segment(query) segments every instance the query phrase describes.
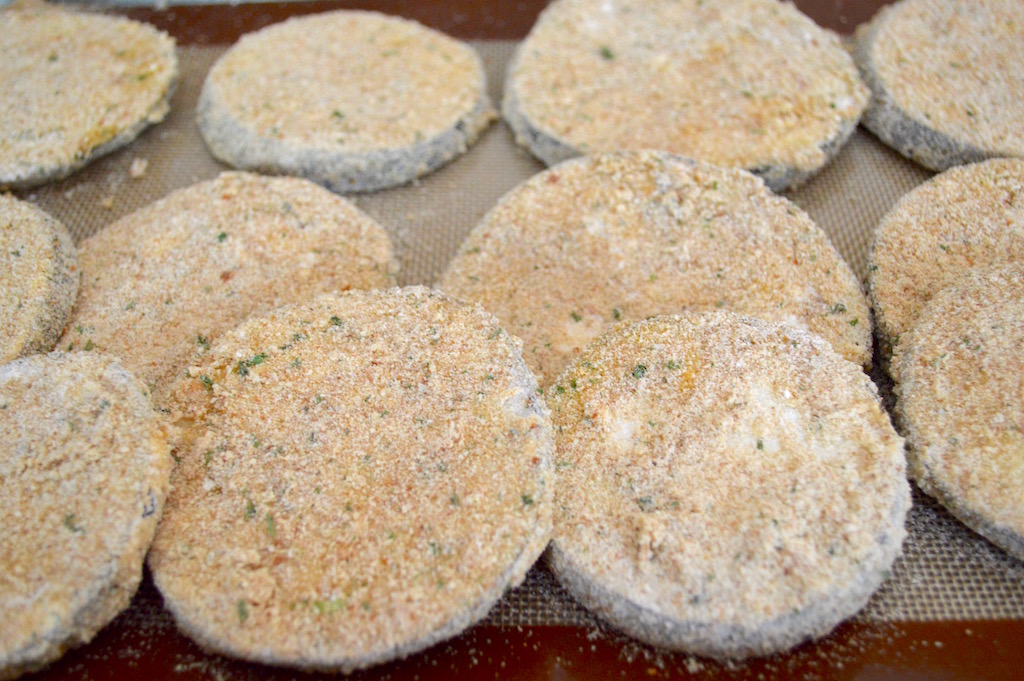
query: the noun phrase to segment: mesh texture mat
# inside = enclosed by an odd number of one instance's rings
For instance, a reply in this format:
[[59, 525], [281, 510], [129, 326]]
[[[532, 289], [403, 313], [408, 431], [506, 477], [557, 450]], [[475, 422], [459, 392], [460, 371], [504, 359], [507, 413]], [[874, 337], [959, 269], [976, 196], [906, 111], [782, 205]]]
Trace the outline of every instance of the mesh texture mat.
[[[909, 536], [890, 576], [857, 618], [874, 621], [989, 620], [1024, 618], [1024, 566], [958, 523], [936, 503], [915, 489], [913, 508], [908, 517]], [[208, 155], [192, 116], [203, 78], [224, 47], [179, 47], [181, 74], [169, 117], [127, 147], [96, 162], [62, 182], [19, 194], [63, 221], [78, 242], [121, 217], [177, 189], [213, 177], [226, 168]], [[466, 235], [503, 194], [544, 167], [515, 146], [508, 128], [499, 122], [490, 128], [468, 154], [420, 181], [404, 187], [352, 197], [355, 203], [383, 225], [392, 238], [400, 268], [399, 284], [433, 284]], [[787, 194], [825, 230], [856, 273], [864, 280], [872, 233], [878, 221], [900, 196], [932, 175], [901, 157], [859, 129], [833, 163], [807, 184]], [[595, 618], [572, 600], [542, 564], [536, 566], [521, 587], [510, 591], [495, 607], [483, 623], [508, 626], [549, 625], [599, 626]], [[485, 61], [493, 102], [499, 102], [504, 72], [516, 43], [492, 41], [474, 43]], [[137, 177], [130, 171], [137, 158], [145, 162], [145, 171]]]

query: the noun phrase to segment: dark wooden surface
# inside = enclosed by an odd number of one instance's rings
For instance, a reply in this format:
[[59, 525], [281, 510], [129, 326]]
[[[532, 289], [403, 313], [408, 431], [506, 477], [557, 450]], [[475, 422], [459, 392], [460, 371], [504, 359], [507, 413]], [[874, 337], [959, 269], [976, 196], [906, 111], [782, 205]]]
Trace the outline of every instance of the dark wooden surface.
[[[902, 681], [1007, 680], [1024, 678], [1024, 620], [954, 622], [847, 622], [818, 642], [805, 644], [786, 654], [728, 665], [651, 648], [606, 630], [566, 626], [501, 627], [479, 626], [412, 657], [351, 675], [351, 681], [444, 681], [458, 678], [467, 681], [575, 681], [689, 679], [712, 681], [749, 681], [834, 679], [864, 681]], [[161, 597], [147, 575], [131, 606], [88, 645], [71, 651], [60, 661], [27, 679], [38, 681], [58, 679], [164, 681], [260, 681], [314, 680], [318, 675], [246, 663], [204, 653], [195, 643], [175, 630], [171, 616], [162, 608]]]
[[[133, 18], [151, 23], [169, 32], [182, 44], [225, 44], [234, 42], [241, 35], [292, 16], [336, 9], [370, 9], [408, 17], [461, 39], [521, 39], [526, 35], [548, 0], [311, 0], [306, 2], [274, 2], [170, 7], [165, 9], [133, 8], [122, 12]], [[887, 3], [883, 0], [796, 0], [795, 5], [820, 24], [841, 33], [851, 33], [856, 25], [870, 18], [880, 6]]]
[[[823, 640], [804, 645], [786, 655], [730, 665], [659, 651], [610, 633], [574, 627], [475, 627], [461, 636], [405, 660], [358, 673], [351, 678], [420, 681], [447, 679], [597, 680], [604, 679], [854, 679], [861, 681], [897, 679], [1024, 679], [1024, 620], [955, 622], [845, 623]], [[522, 39], [547, 0], [450, 0], [446, 2], [435, 0], [317, 0], [302, 2], [170, 7], [166, 9], [130, 8], [119, 12], [167, 30], [182, 44], [230, 44], [242, 34], [295, 15], [341, 8], [365, 8], [409, 17], [462, 39]], [[209, 679], [314, 679], [313, 675], [238, 662], [207, 654], [178, 632], [147, 575], [131, 607], [89, 643], [29, 679], [137, 679], [147, 681]], [[795, 4], [822, 25], [847, 35], [885, 3], [878, 0], [798, 0]]]

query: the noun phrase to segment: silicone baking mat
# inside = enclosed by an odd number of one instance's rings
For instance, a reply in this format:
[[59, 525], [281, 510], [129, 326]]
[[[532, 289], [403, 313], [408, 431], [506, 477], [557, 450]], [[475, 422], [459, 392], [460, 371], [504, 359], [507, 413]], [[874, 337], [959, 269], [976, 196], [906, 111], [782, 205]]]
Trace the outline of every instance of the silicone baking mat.
[[[869, 621], [991, 620], [1024, 618], [1024, 566], [962, 526], [935, 503], [915, 490], [914, 507], [908, 518], [909, 537], [889, 579], [857, 618]], [[226, 168], [210, 157], [194, 124], [193, 111], [204, 76], [224, 47], [180, 47], [181, 76], [167, 120], [144, 133], [136, 142], [62, 182], [22, 194], [64, 222], [79, 241], [120, 217], [180, 187], [210, 178]], [[400, 264], [400, 284], [432, 284], [467, 233], [505, 192], [544, 167], [514, 145], [509, 129], [497, 121], [468, 154], [435, 173], [408, 186], [351, 198], [390, 232]], [[788, 195], [822, 226], [862, 280], [865, 275], [872, 231], [880, 218], [901, 195], [929, 177], [930, 173], [897, 155], [864, 131], [858, 130], [835, 161], [807, 184]], [[508, 593], [493, 609], [484, 624], [519, 626], [538, 625], [599, 626], [592, 616], [573, 601], [541, 564], [532, 570], [523, 586]], [[485, 60], [493, 101], [499, 102], [503, 74], [516, 43], [508, 41], [473, 42]], [[136, 628], [157, 632], [171, 626], [169, 616], [159, 610], [159, 597], [151, 593], [137, 601], [125, 616]]]

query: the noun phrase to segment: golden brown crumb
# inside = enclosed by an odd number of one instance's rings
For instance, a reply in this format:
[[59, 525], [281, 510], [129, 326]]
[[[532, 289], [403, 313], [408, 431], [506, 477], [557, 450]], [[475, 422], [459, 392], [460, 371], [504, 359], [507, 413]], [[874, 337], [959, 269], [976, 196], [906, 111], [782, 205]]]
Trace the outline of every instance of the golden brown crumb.
[[546, 386], [594, 337], [615, 321], [643, 319], [652, 315], [721, 308], [793, 323], [828, 338], [843, 356], [865, 366], [871, 362], [871, 325], [867, 302], [854, 275], [825, 235], [798, 206], [771, 193], [760, 180], [742, 170], [718, 168], [662, 152], [643, 151], [602, 154], [568, 161], [531, 178], [507, 194], [467, 238], [438, 284], [451, 294], [479, 302], [524, 341], [524, 356]]
[[182, 189], [112, 224], [80, 244], [81, 292], [74, 313], [58, 345], [61, 350], [110, 351], [150, 387], [157, 402], [161, 404], [170, 386], [218, 335], [252, 314], [332, 290], [393, 286], [391, 245], [383, 228], [349, 202], [310, 182], [293, 178], [269, 178], [247, 173], [227, 172], [215, 179]]
[[255, 317], [220, 338], [178, 387], [172, 405], [184, 433], [175, 450], [174, 490], [149, 561], [157, 584], [180, 626], [208, 648], [249, 659], [313, 669], [351, 670], [407, 654], [455, 634], [483, 616], [508, 586], [518, 584], [548, 542], [550, 530], [552, 436], [547, 412], [516, 344], [490, 314], [423, 288], [330, 295]]

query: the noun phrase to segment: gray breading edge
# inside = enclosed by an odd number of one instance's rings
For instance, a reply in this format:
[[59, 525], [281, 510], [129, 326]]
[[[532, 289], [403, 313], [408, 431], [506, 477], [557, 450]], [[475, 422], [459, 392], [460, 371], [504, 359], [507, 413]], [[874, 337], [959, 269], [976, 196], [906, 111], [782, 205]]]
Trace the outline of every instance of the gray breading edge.
[[[660, 148], [720, 165], [744, 168], [762, 177], [773, 192], [799, 186], [834, 158], [854, 130], [869, 97], [852, 60], [834, 36], [787, 4], [750, 0], [723, 3], [655, 3], [641, 7], [630, 1], [561, 0], [548, 6], [514, 56], [508, 70], [502, 112], [518, 142], [548, 166], [578, 155], [621, 149]], [[643, 88], [638, 83], [634, 71], [644, 71]]]
[[4, 330], [4, 337], [0, 342], [0, 363], [25, 355], [52, 350], [70, 315], [79, 290], [80, 276], [77, 265], [77, 250], [69, 233], [62, 223], [32, 204], [6, 195], [0, 195], [0, 244], [5, 249], [0, 254], [0, 263], [5, 262], [4, 280], [0, 280], [0, 325]]
[[163, 509], [171, 464], [166, 423], [150, 402], [141, 383], [111, 357], [96, 353], [54, 353], [23, 358], [0, 366], [0, 476], [5, 494], [0, 509], [0, 552], [3, 567], [0, 578], [0, 678], [12, 678], [47, 665], [70, 648], [87, 642], [129, 604], [141, 580], [143, 561]]
[[1020, 349], [1024, 341], [1024, 272], [1017, 263], [976, 268], [936, 294], [925, 306], [915, 324], [897, 348], [892, 361], [898, 368], [896, 415], [907, 439], [909, 471], [923, 491], [937, 499], [961, 522], [1018, 559], [1024, 560], [1024, 441], [1019, 424], [1024, 416], [1024, 396], [1021, 389]]
[[857, 366], [838, 357], [824, 340], [796, 328], [720, 312], [618, 324], [588, 347], [548, 392], [556, 435], [558, 479], [554, 536], [548, 554], [549, 564], [573, 595], [611, 624], [650, 644], [725, 660], [771, 654], [823, 635], [865, 606], [900, 552], [910, 498], [901, 439], [892, 428], [873, 385]]
[[[25, 0], [0, 11], [0, 21], [17, 34], [18, 41], [3, 61], [14, 70], [7, 74], [0, 66], [0, 83], [17, 93], [0, 104], [0, 188], [25, 189], [66, 177], [96, 159], [127, 145], [149, 126], [163, 121], [170, 109], [169, 101], [177, 86], [178, 66], [174, 40], [165, 32], [127, 18], [81, 12], [30, 0]], [[46, 87], [56, 87], [56, 93], [39, 91]], [[27, 70], [22, 65], [27, 58], [33, 65]], [[0, 30], [9, 28], [0, 22]]]
[[[1024, 61], [1014, 43], [1022, 38], [1018, 27], [1024, 16], [1017, 1], [964, 3], [954, 2], [906, 0], [881, 8], [871, 21], [858, 27], [853, 55], [862, 76], [873, 94], [862, 119], [864, 126], [891, 148], [931, 170], [938, 171], [995, 157], [1024, 155], [1024, 138], [1019, 131], [1022, 111], [1020, 87], [1024, 72]], [[1011, 31], [1011, 38], [1000, 35], [1001, 29]]]
[[[496, 116], [486, 93], [486, 79], [480, 57], [468, 46], [416, 23], [371, 12], [340, 11], [289, 20], [244, 37], [214, 65], [203, 86], [197, 106], [197, 123], [213, 156], [237, 168], [306, 177], [340, 193], [374, 191], [404, 184], [428, 173], [465, 153]], [[291, 87], [287, 75], [262, 73], [260, 49], [278, 60], [324, 60], [318, 41], [336, 42], [332, 26], [345, 20], [352, 22], [344, 45], [351, 50], [363, 50], [359, 60], [383, 60], [366, 73], [349, 73], [342, 62], [335, 73], [322, 71], [318, 89], [301, 94], [281, 89]], [[335, 107], [313, 122], [305, 113], [284, 124], [267, 127], [264, 117], [270, 115], [252, 102], [240, 102], [223, 90], [227, 84], [248, 98], [257, 93], [267, 101], [262, 108], [279, 106], [297, 96], [292, 105], [309, 111]], [[406, 92], [411, 83], [379, 81], [379, 69], [397, 59], [429, 59], [439, 62], [426, 74], [407, 70], [408, 79], [427, 78], [427, 82], [412, 82], [413, 95]], [[394, 137], [364, 140], [359, 126], [377, 126], [396, 114]], [[390, 31], [400, 36], [396, 46], [381, 51], [377, 40], [387, 40]], [[436, 106], [428, 106], [426, 98], [436, 91]], [[417, 50], [417, 56], [403, 57], [400, 50]], [[258, 76], [266, 87], [253, 86], [250, 80]], [[408, 125], [418, 126], [414, 136], [406, 135]], [[413, 107], [398, 113], [390, 112], [397, 106]], [[364, 89], [357, 95], [350, 92], [357, 84]], [[360, 142], [350, 149], [348, 136]], [[471, 90], [473, 101], [462, 101]], [[325, 91], [324, 84], [339, 86]], [[286, 120], [293, 112], [280, 113]], [[415, 105], [406, 99], [417, 97]], [[377, 107], [367, 114], [365, 107]], [[350, 108], [361, 110], [354, 116]]]

